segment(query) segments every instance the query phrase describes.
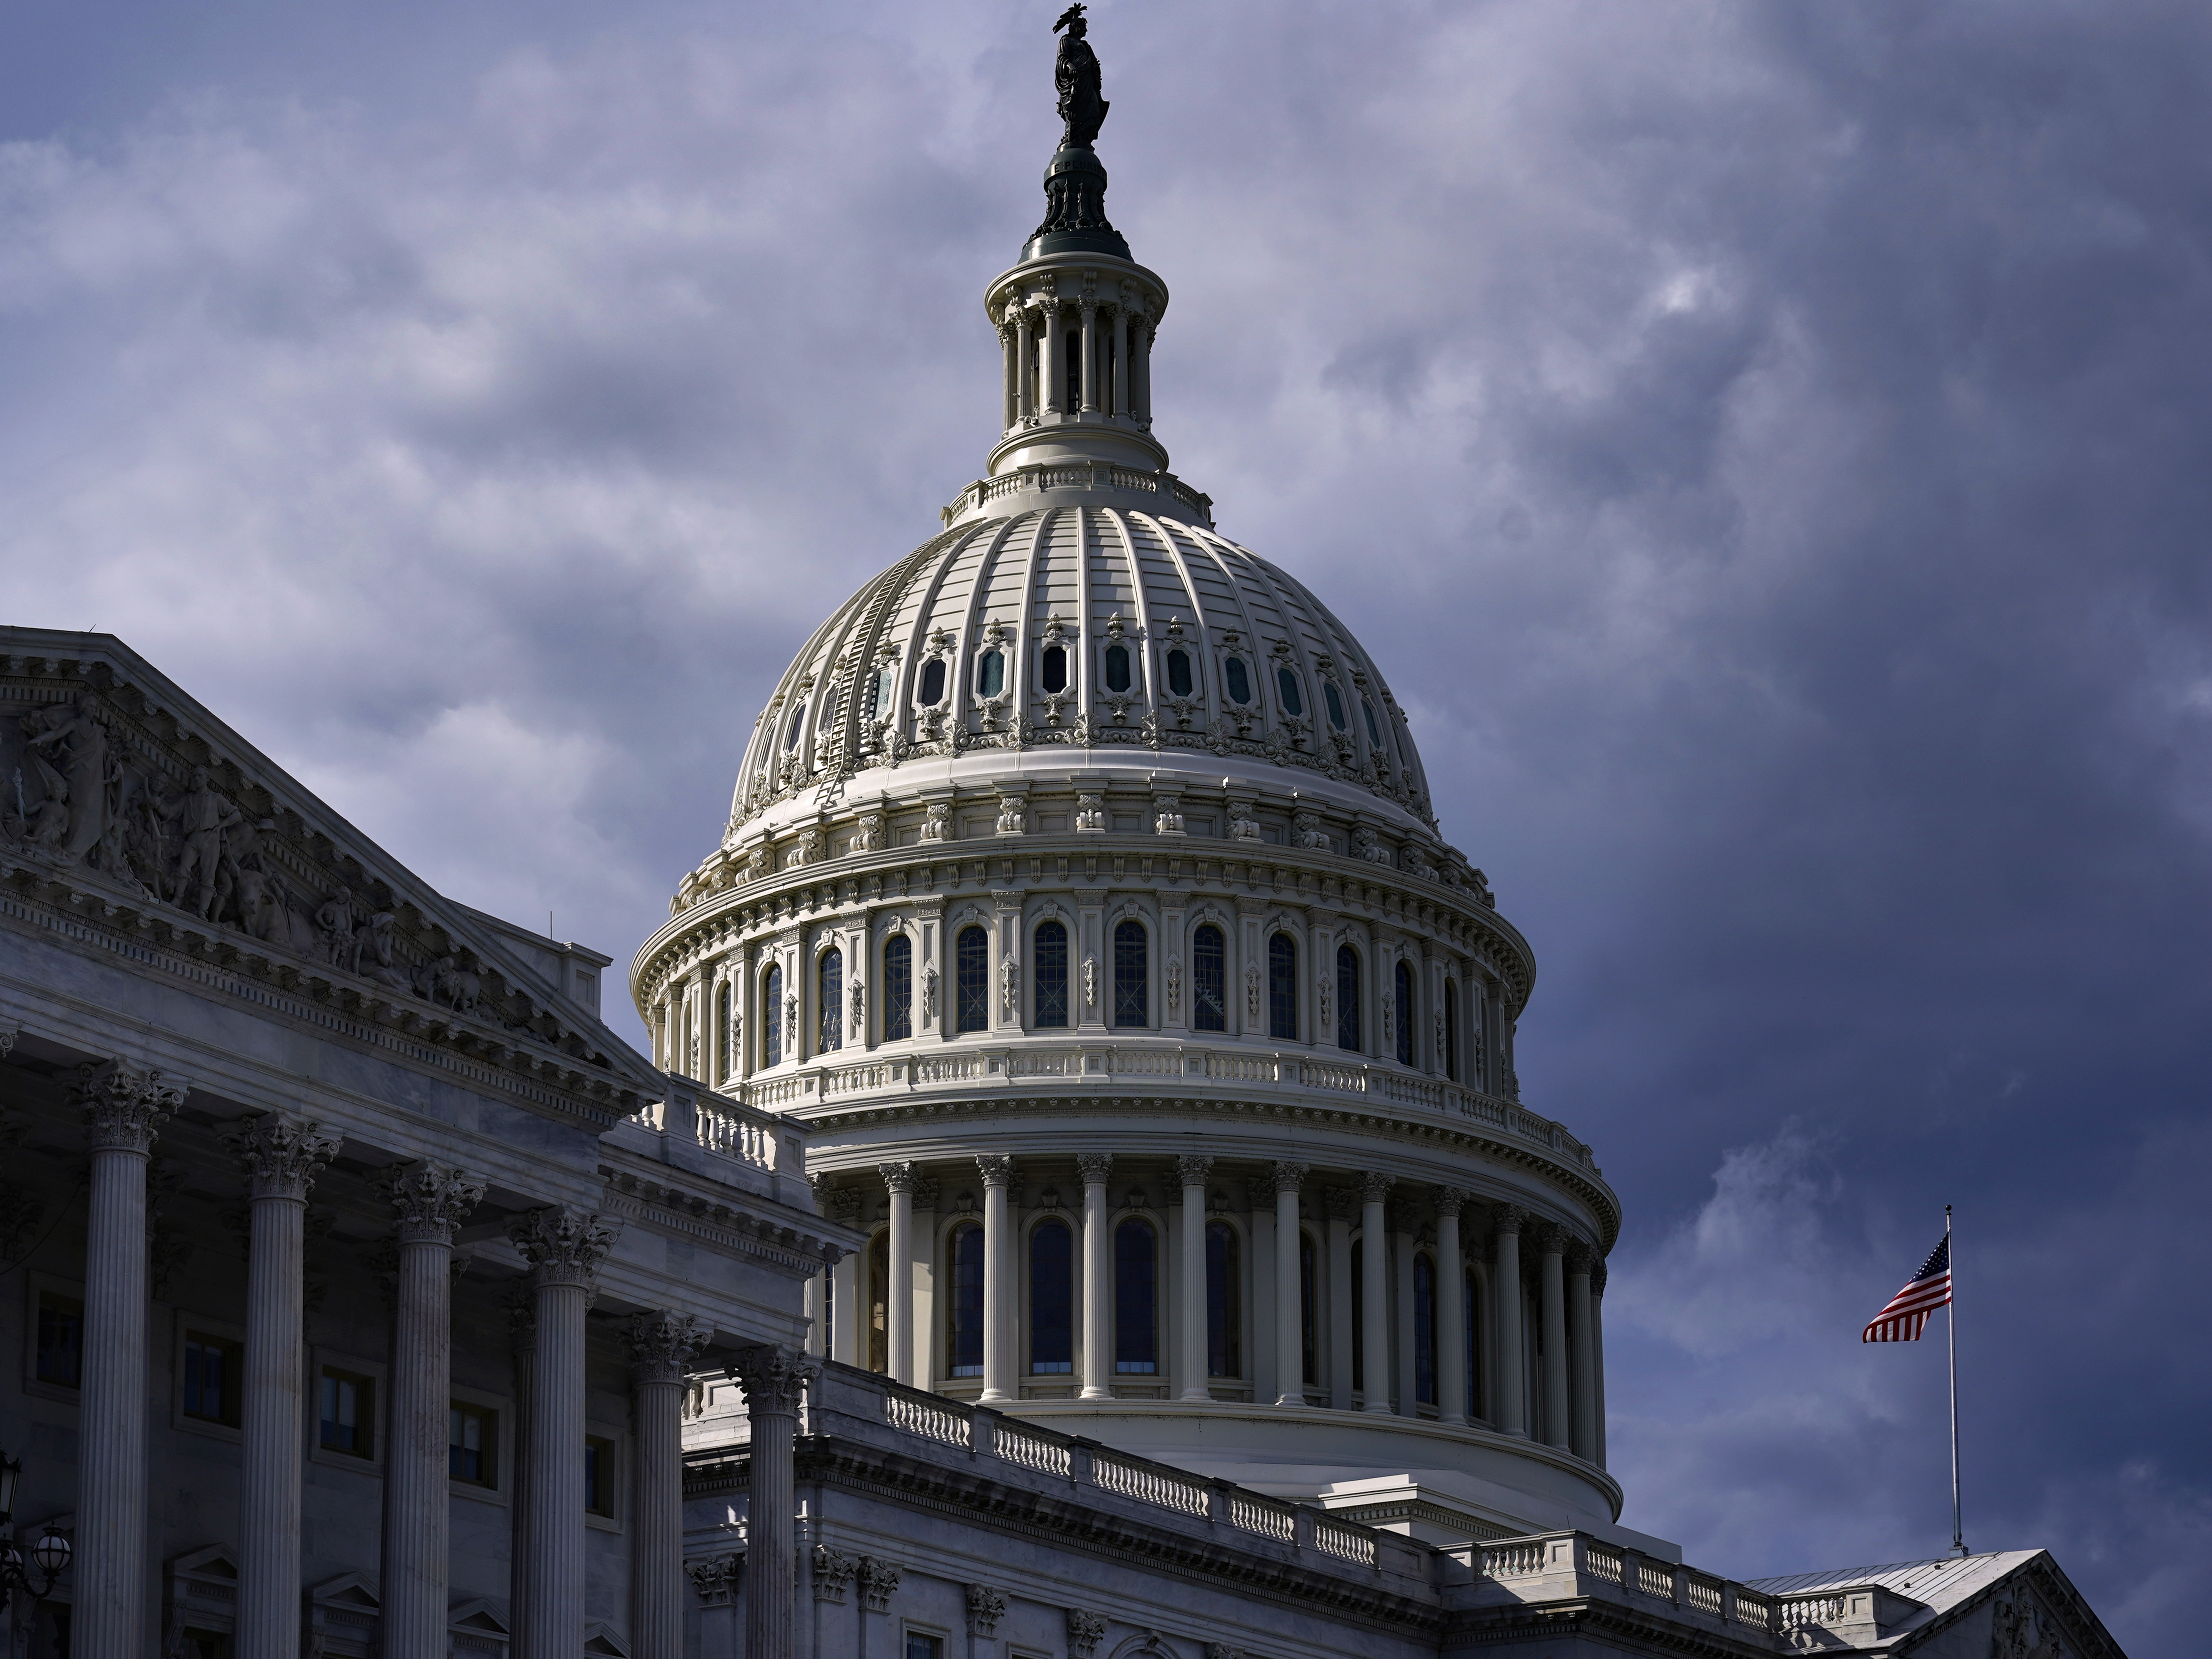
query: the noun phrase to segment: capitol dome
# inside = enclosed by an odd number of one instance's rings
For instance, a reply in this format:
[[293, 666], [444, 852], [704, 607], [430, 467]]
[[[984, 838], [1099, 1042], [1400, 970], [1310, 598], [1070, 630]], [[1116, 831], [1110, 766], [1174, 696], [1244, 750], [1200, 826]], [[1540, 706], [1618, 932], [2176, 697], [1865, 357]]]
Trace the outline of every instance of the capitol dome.
[[1047, 169], [1048, 217], [984, 296], [999, 347], [1001, 424], [979, 477], [941, 510], [938, 532], [842, 604], [799, 650], [753, 726], [720, 841], [682, 882], [630, 976], [659, 1065], [699, 1082], [704, 1135], [757, 1133], [721, 1097], [802, 1125], [818, 1204], [871, 1241], [819, 1278], [811, 1309], [816, 1352], [888, 1376], [915, 1424], [990, 1409], [1433, 1539], [1496, 1537], [1568, 1524], [1619, 1537], [1620, 1488], [1605, 1469], [1601, 1293], [1620, 1211], [1587, 1145], [1522, 1103], [1513, 1033], [1534, 985], [1534, 956], [1469, 860], [1441, 837], [1420, 757], [1380, 665], [1304, 584], [1215, 531], [1211, 499], [1175, 475], [1154, 426], [1148, 362], [1169, 292], [1105, 221], [1105, 171], [1087, 143], [1070, 142]]

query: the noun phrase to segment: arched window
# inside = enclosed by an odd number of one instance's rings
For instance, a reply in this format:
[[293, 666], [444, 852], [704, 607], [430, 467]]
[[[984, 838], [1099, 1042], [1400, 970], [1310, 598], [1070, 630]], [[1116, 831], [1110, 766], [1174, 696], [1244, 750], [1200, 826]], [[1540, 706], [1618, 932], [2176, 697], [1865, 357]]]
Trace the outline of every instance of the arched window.
[[957, 1225], [948, 1237], [946, 1248], [947, 1319], [946, 1351], [948, 1374], [955, 1377], [981, 1376], [982, 1368], [984, 1328], [984, 1234], [981, 1226], [971, 1222]]
[[763, 1063], [764, 1067], [771, 1067], [780, 1063], [783, 1056], [784, 1037], [782, 975], [780, 964], [770, 964], [763, 974], [762, 981], [762, 1000]]
[[1073, 1247], [1072, 1230], [1065, 1221], [1048, 1217], [1032, 1230], [1030, 1238], [1030, 1367], [1031, 1373], [1067, 1375], [1073, 1370]]
[[841, 1049], [843, 1024], [843, 982], [842, 950], [835, 946], [822, 954], [817, 965], [817, 1054]]
[[936, 707], [944, 698], [946, 678], [946, 665], [944, 659], [933, 657], [923, 665], [916, 701], [922, 708]]
[[787, 727], [785, 739], [787, 750], [796, 750], [803, 732], [805, 708], [803, 700], [793, 708]]
[[1455, 984], [1448, 979], [1444, 984], [1444, 1054], [1443, 1057], [1445, 1076], [1454, 1081], [1460, 1080], [1458, 1049], [1458, 1001]]
[[1339, 946], [1336, 956], [1336, 1039], [1339, 1048], [1356, 1052], [1360, 1049], [1360, 973], [1358, 955], [1350, 945]]
[[1364, 1237], [1352, 1241], [1350, 1249], [1350, 1273], [1351, 1387], [1356, 1392], [1364, 1390], [1365, 1384], [1364, 1364], [1365, 1351], [1364, 1312]]
[[1236, 1230], [1226, 1221], [1212, 1220], [1206, 1227], [1207, 1364], [1209, 1376], [1237, 1377], [1242, 1375], [1241, 1248]]
[[1413, 995], [1413, 977], [1410, 966], [1402, 960], [1396, 964], [1395, 971], [1395, 1031], [1396, 1058], [1402, 1064], [1412, 1066], [1414, 1057], [1413, 1030], [1416, 1015]]
[[978, 695], [988, 697], [1000, 695], [1004, 689], [1005, 673], [1005, 654], [996, 648], [983, 652], [978, 659], [976, 673], [976, 690]]
[[1131, 687], [1130, 654], [1127, 647], [1118, 643], [1108, 647], [1103, 653], [1105, 682], [1108, 691], [1115, 693], [1127, 692]]
[[980, 926], [971, 926], [962, 929], [956, 940], [956, 988], [957, 1007], [956, 1032], [963, 1033], [987, 1030], [989, 1024], [989, 956], [988, 932]]
[[1364, 696], [1361, 700], [1361, 706], [1370, 744], [1376, 750], [1382, 750], [1383, 745], [1371, 703]]
[[1249, 705], [1252, 702], [1251, 687], [1247, 665], [1240, 657], [1230, 656], [1224, 659], [1224, 684], [1230, 701], [1240, 706]]
[[1151, 1223], [1133, 1218], [1121, 1222], [1115, 1233], [1115, 1370], [1121, 1375], [1156, 1375], [1158, 1371], [1157, 1300], [1157, 1240]]
[[1200, 927], [1194, 934], [1192, 957], [1193, 1026], [1197, 1030], [1226, 1032], [1226, 964], [1225, 938], [1222, 928], [1209, 924]]
[[1172, 696], [1186, 697], [1194, 695], [1194, 681], [1190, 656], [1186, 651], [1178, 648], [1170, 650], [1165, 656], [1169, 690]]
[[1116, 926], [1114, 937], [1113, 1024], [1116, 1027], [1143, 1027], [1149, 1024], [1149, 994], [1146, 931], [1141, 922], [1127, 919]]
[[1286, 665], [1279, 669], [1278, 685], [1283, 708], [1285, 714], [1294, 718], [1302, 716], [1303, 711], [1301, 691], [1297, 676], [1290, 667]]
[[1334, 730], [1340, 732], [1346, 730], [1347, 721], [1345, 708], [1339, 687], [1332, 681], [1324, 681], [1325, 701], [1330, 723]]
[[1048, 693], [1060, 693], [1067, 687], [1067, 653], [1062, 646], [1048, 646], [1042, 653], [1041, 677], [1042, 690]]
[[730, 1042], [732, 995], [730, 983], [726, 980], [719, 983], [716, 993], [715, 1035], [718, 1062], [717, 1075], [720, 1080], [726, 1081], [732, 1074], [734, 1060]]
[[1268, 948], [1268, 982], [1269, 1036], [1273, 1040], [1297, 1042], [1298, 1025], [1296, 942], [1286, 933], [1277, 933], [1271, 937]]
[[1482, 1419], [1484, 1415], [1480, 1409], [1483, 1372], [1480, 1287], [1476, 1274], [1470, 1267], [1464, 1273], [1463, 1328], [1465, 1339], [1466, 1413], [1470, 1419]]
[[892, 934], [884, 945], [883, 975], [883, 1037], [885, 1042], [908, 1039], [912, 1034], [912, 939], [903, 932]]
[[1319, 1385], [1317, 1301], [1318, 1255], [1312, 1235], [1301, 1231], [1299, 1241], [1299, 1254], [1302, 1382], [1308, 1388]]
[[887, 1229], [874, 1233], [868, 1252], [868, 1285], [866, 1291], [868, 1311], [866, 1369], [879, 1374], [889, 1373], [887, 1307], [890, 1282], [889, 1257], [889, 1233]]
[[1414, 1378], [1416, 1403], [1432, 1405], [1437, 1404], [1437, 1291], [1434, 1262], [1426, 1253], [1415, 1255], [1413, 1266]]
[[1034, 939], [1033, 1024], [1039, 1029], [1060, 1029], [1069, 1026], [1069, 985], [1067, 933], [1064, 924], [1057, 921], [1046, 921], [1036, 927]]

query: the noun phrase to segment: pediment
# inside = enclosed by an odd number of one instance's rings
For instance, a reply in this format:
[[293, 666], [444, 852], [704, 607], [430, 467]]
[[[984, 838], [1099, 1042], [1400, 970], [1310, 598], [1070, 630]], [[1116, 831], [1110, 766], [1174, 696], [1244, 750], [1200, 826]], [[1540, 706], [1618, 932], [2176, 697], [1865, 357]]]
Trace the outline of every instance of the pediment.
[[510, 1633], [507, 1624], [492, 1602], [483, 1598], [475, 1598], [453, 1607], [449, 1613], [449, 1630], [458, 1632], [506, 1637]]
[[226, 1544], [206, 1547], [173, 1557], [167, 1565], [172, 1574], [235, 1581], [240, 1575], [236, 1552]]
[[597, 1620], [587, 1625], [582, 1651], [590, 1659], [629, 1659], [630, 1651], [627, 1644], [605, 1625]]
[[58, 898], [133, 939], [211, 963], [407, 1036], [528, 1074], [544, 1087], [623, 1115], [662, 1090], [658, 1073], [598, 1017], [595, 988], [611, 959], [520, 928], [441, 896], [112, 636], [0, 627], [0, 874]]
[[332, 1578], [309, 1589], [307, 1595], [310, 1604], [318, 1607], [337, 1607], [371, 1612], [381, 1609], [374, 1580], [360, 1572], [349, 1572]]

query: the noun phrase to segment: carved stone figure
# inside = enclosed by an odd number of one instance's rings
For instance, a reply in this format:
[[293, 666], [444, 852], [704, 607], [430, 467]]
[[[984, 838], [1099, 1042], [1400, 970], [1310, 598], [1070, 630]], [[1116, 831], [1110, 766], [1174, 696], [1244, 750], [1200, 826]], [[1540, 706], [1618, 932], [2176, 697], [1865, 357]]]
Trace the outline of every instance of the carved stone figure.
[[1085, 1007], [1089, 1008], [1097, 1005], [1097, 967], [1095, 957], [1085, 955], [1081, 965], [1082, 988]]
[[1260, 1017], [1261, 988], [1261, 971], [1257, 964], [1247, 963], [1245, 970], [1248, 1010], [1248, 1019], [1256, 1024]]
[[925, 810], [925, 821], [920, 830], [919, 840], [925, 843], [942, 842], [950, 839], [951, 818], [951, 803], [939, 801], [928, 803]]
[[1055, 64], [1055, 82], [1058, 91], [1057, 111], [1064, 123], [1061, 149], [1092, 147], [1110, 106], [1103, 96], [1101, 68], [1095, 52], [1088, 44], [1084, 4], [1070, 5], [1053, 26], [1056, 33], [1065, 30], [1059, 46]]
[[866, 994], [865, 983], [856, 979], [850, 983], [848, 994], [848, 1035], [857, 1040], [865, 1030]]
[[923, 1018], [927, 1022], [933, 1022], [937, 1018], [939, 974], [933, 963], [925, 963], [921, 973], [922, 1004]]
[[1074, 819], [1074, 830], [1082, 833], [1104, 833], [1107, 827], [1102, 794], [1094, 793], [1079, 793]]
[[1000, 973], [1003, 1017], [1010, 1021], [1018, 1018], [1019, 1012], [1019, 989], [1020, 969], [1018, 962], [1009, 957], [1001, 962]]
[[1085, 1609], [1069, 1608], [1066, 1612], [1066, 1632], [1071, 1659], [1091, 1659], [1108, 1627], [1108, 1621], [1103, 1615]]
[[1000, 836], [1019, 836], [1026, 833], [1025, 803], [1023, 797], [1017, 795], [1001, 796], [1000, 811], [996, 823], [996, 833]]
[[[63, 796], [68, 805], [66, 825], [57, 826], [58, 844], [40, 840], [71, 860], [83, 857], [101, 838], [106, 824], [111, 769], [108, 733], [101, 705], [96, 694], [86, 690], [68, 705], [43, 710], [26, 718], [27, 747], [35, 762], [45, 762], [44, 750], [58, 759]], [[51, 780], [53, 775], [41, 763], [41, 771]], [[55, 788], [49, 781], [49, 799]]]
[[1254, 816], [1254, 804], [1251, 800], [1232, 798], [1227, 803], [1230, 817], [1230, 837], [1234, 840], [1259, 842], [1264, 839], [1261, 825]]
[[866, 812], [860, 815], [857, 829], [850, 841], [850, 850], [856, 854], [876, 850], [883, 845], [884, 817], [881, 812]]
[[351, 969], [358, 951], [356, 943], [356, 915], [349, 888], [342, 885], [316, 912], [316, 922], [321, 936], [320, 942], [324, 955], [334, 965]]
[[1163, 793], [1154, 797], [1156, 809], [1155, 832], [1159, 836], [1181, 836], [1187, 835], [1184, 817], [1179, 810], [1180, 794]]
[[1171, 1012], [1179, 1008], [1182, 979], [1182, 963], [1178, 957], [1170, 958], [1167, 965], [1165, 975], [1165, 995], [1167, 1006]]
[[[185, 794], [157, 809], [163, 821], [179, 823], [182, 841], [179, 860], [170, 881], [169, 902], [197, 911], [205, 919], [212, 919], [216, 896], [216, 874], [222, 859], [224, 832], [244, 819], [229, 800], [212, 787], [207, 767], [193, 767]], [[189, 883], [192, 902], [185, 902]]]
[[1317, 814], [1309, 811], [1302, 811], [1294, 814], [1293, 821], [1297, 845], [1304, 848], [1321, 851], [1330, 851], [1332, 846], [1331, 838], [1321, 827], [1321, 821]]

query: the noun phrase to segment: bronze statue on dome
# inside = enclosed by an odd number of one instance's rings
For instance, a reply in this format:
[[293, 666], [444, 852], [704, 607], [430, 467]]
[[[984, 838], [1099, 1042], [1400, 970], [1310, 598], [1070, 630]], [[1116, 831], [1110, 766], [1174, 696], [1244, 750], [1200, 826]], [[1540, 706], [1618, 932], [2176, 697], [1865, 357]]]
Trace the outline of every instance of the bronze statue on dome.
[[1071, 4], [1054, 25], [1055, 33], [1066, 31], [1060, 39], [1055, 64], [1055, 81], [1058, 90], [1057, 111], [1065, 124], [1060, 148], [1092, 148], [1110, 105], [1103, 96], [1100, 64], [1086, 39], [1087, 27], [1083, 3]]

